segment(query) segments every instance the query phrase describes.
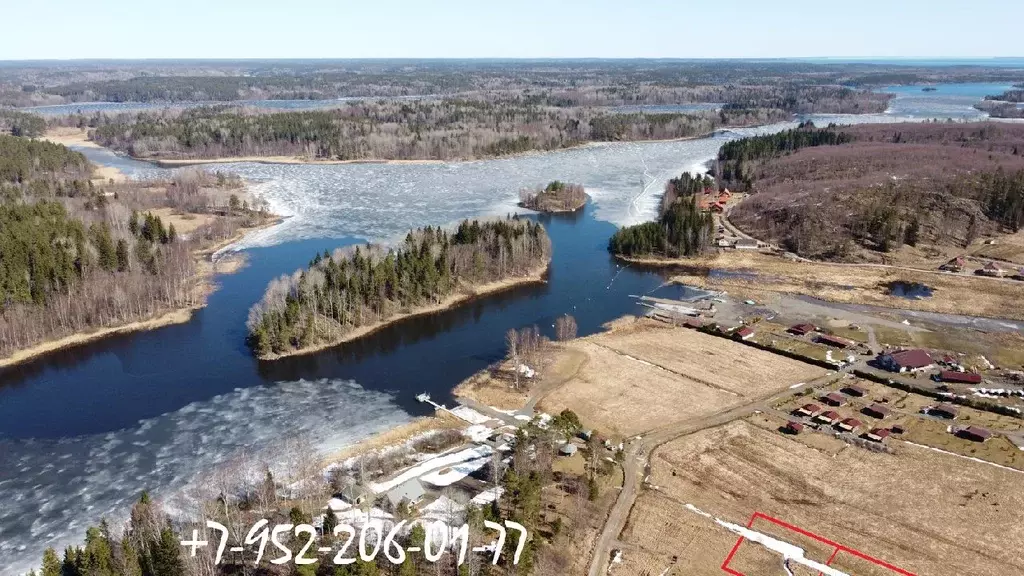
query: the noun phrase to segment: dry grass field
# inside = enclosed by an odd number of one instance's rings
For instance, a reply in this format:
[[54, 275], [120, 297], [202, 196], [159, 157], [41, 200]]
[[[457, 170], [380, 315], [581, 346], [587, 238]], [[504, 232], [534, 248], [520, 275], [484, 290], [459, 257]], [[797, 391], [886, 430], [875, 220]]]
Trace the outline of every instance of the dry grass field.
[[[1024, 308], [1017, 304], [1024, 299], [1024, 282], [933, 272], [890, 268], [872, 265], [850, 265], [798, 262], [759, 253], [732, 251], [713, 257], [685, 262], [696, 269], [692, 272], [677, 276], [673, 280], [688, 285], [718, 290], [753, 289], [808, 295], [832, 302], [866, 304], [886, 307], [999, 318], [1024, 319]], [[912, 299], [889, 295], [887, 285], [893, 282], [921, 283], [933, 289], [933, 297]], [[754, 276], [721, 275], [709, 276], [702, 269], [752, 272]]]
[[[903, 444], [892, 454], [871, 452], [820, 434], [812, 446], [804, 442], [806, 436], [786, 437], [772, 430], [782, 421], [759, 416], [676, 440], [656, 450], [652, 459], [652, 483], [659, 488], [641, 494], [621, 539], [626, 543], [624, 565], [616, 569], [622, 574], [722, 575], [720, 567], [738, 536], [684, 506], [690, 504], [725, 521], [746, 526], [755, 511], [763, 513], [891, 563], [919, 576], [1013, 574], [1024, 573], [1024, 524], [1019, 523], [1019, 512], [1024, 503], [1024, 474]], [[780, 556], [747, 541], [730, 564], [752, 576], [784, 576]], [[761, 519], [752, 528], [806, 549], [808, 557], [824, 563], [833, 550]], [[831, 566], [855, 576], [892, 576], [892, 572], [840, 553]], [[800, 575], [815, 573], [801, 568]]]
[[724, 339], [681, 328], [674, 328], [651, 321], [642, 321], [616, 330], [571, 342], [566, 346], [586, 354], [586, 361], [575, 376], [546, 396], [540, 405], [545, 412], [556, 413], [566, 408], [574, 410], [586, 425], [607, 434], [628, 436], [720, 411], [737, 404], [784, 389], [793, 384], [807, 381], [824, 374], [824, 370]]

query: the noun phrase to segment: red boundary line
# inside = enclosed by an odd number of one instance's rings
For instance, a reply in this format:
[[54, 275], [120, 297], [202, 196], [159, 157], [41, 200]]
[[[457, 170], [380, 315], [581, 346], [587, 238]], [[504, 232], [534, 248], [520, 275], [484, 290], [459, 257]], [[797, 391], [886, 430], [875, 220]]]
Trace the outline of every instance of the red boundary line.
[[[825, 564], [826, 566], [830, 566], [832, 562], [841, 550], [839, 547], [836, 547], [831, 555]], [[819, 572], [818, 576], [824, 576], [824, 572]]]
[[[762, 518], [781, 527], [830, 546], [836, 548], [826, 564], [830, 565], [839, 552], [846, 552], [862, 559], [883, 567], [903, 576], [916, 576], [914, 573], [907, 571], [882, 560], [873, 557], [858, 550], [843, 545], [778, 519], [759, 512], [754, 512], [746, 527], [750, 529], [758, 518]], [[728, 566], [744, 541], [744, 537], [740, 536], [720, 568], [733, 576], [747, 576], [742, 573]]]

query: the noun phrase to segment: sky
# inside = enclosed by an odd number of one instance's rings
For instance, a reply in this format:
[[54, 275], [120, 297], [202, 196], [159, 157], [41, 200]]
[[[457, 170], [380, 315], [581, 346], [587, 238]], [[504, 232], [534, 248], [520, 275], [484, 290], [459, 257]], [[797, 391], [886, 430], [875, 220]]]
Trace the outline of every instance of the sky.
[[1, 12], [6, 23], [0, 36], [0, 59], [143, 58], [430, 58], [471, 57], [512, 58], [564, 58], [579, 57], [642, 58], [913, 57], [973, 58], [1024, 55], [1019, 26], [1024, 22], [1024, 2], [1008, 0], [859, 0], [851, 3], [816, 0], [512, 0], [306, 0], [300, 1], [256, 0], [5, 0]]

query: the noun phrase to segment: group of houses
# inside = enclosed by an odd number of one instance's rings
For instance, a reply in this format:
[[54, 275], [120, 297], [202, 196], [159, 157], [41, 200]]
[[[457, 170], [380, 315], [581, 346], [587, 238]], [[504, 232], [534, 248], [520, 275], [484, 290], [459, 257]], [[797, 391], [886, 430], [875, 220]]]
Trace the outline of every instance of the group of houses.
[[[983, 266], [975, 271], [977, 275], [1000, 278], [1009, 277], [1018, 280], [1024, 281], [1024, 267], [1017, 268], [1016, 270], [1006, 268], [994, 261], [989, 261]], [[952, 259], [939, 267], [941, 271], [960, 273], [964, 272], [967, 268], [967, 264], [966, 260], [963, 256], [959, 256]]]
[[801, 323], [788, 327], [787, 332], [792, 335], [799, 337], [806, 337], [810, 336], [814, 342], [840, 349], [845, 349], [853, 347], [857, 344], [848, 339], [824, 332], [814, 325], [809, 323]]
[[703, 211], [709, 211], [719, 213], [723, 212], [732, 195], [728, 189], [723, 189], [717, 194], [717, 198], [713, 193], [711, 188], [705, 190], [703, 197], [698, 200], [698, 208]]
[[878, 356], [877, 361], [878, 366], [890, 372], [915, 374], [939, 367], [939, 371], [931, 376], [935, 382], [975, 385], [982, 383], [983, 379], [981, 374], [967, 371], [957, 359], [948, 355], [937, 361], [924, 349], [904, 349], [886, 352]]
[[[892, 433], [902, 433], [902, 428], [895, 426], [889, 428], [879, 427], [868, 427], [866, 422], [853, 416], [845, 416], [830, 408], [838, 408], [848, 405], [851, 397], [863, 397], [868, 393], [865, 389], [855, 385], [847, 385], [840, 391], [829, 392], [818, 399], [830, 409], [815, 403], [804, 404], [793, 411], [794, 416], [808, 419], [816, 425], [832, 427], [839, 432], [857, 434], [868, 440], [881, 443]], [[891, 411], [886, 407], [876, 402], [861, 409], [860, 413], [881, 421], [890, 416]], [[791, 419], [782, 429], [790, 434], [799, 434], [804, 428], [804, 423]]]

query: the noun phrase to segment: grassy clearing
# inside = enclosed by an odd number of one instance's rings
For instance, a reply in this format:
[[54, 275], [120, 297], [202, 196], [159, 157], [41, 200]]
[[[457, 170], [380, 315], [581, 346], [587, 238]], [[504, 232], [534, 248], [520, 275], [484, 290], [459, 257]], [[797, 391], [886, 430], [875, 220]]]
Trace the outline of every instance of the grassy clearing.
[[967, 426], [969, 422], [952, 422], [918, 418], [908, 424], [904, 438], [909, 441], [945, 450], [953, 453], [976, 458], [1024, 471], [1024, 453], [1004, 436], [995, 436], [983, 443], [962, 439], [947, 431], [947, 426]]
[[[676, 282], [717, 290], [740, 288], [768, 290], [778, 292], [809, 295], [826, 301], [866, 304], [892, 308], [999, 318], [1024, 319], [1024, 308], [1017, 304], [1024, 299], [1024, 282], [1005, 281], [980, 277], [866, 265], [846, 265], [798, 262], [759, 253], [746, 253], [733, 251], [706, 258], [679, 261], [681, 265], [689, 266], [694, 270], [673, 278]], [[931, 298], [909, 299], [888, 294], [887, 285], [892, 282], [920, 283], [934, 289]], [[710, 269], [727, 270], [756, 270], [759, 275], [753, 280], [742, 277], [709, 277], [703, 272]]]

